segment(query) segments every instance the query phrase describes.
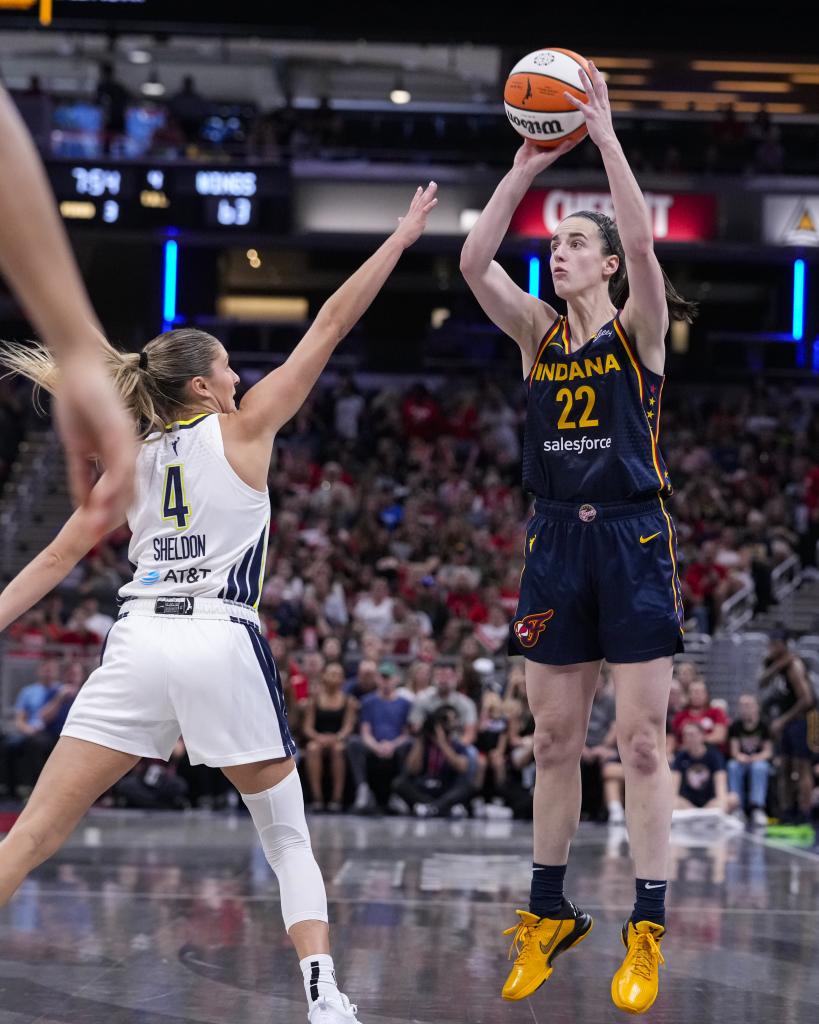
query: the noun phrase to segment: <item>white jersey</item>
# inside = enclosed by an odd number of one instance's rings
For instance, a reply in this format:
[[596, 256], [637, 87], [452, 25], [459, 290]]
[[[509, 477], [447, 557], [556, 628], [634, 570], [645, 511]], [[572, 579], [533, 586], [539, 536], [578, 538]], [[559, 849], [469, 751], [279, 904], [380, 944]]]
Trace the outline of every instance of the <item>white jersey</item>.
[[153, 435], [143, 443], [137, 459], [134, 502], [127, 515], [132, 535], [128, 556], [134, 568], [134, 578], [118, 591], [122, 599], [171, 596], [216, 597], [257, 608], [261, 594], [270, 516], [269, 492], [254, 489], [240, 479], [226, 459], [218, 414], [206, 414], [172, 424], [163, 435]]

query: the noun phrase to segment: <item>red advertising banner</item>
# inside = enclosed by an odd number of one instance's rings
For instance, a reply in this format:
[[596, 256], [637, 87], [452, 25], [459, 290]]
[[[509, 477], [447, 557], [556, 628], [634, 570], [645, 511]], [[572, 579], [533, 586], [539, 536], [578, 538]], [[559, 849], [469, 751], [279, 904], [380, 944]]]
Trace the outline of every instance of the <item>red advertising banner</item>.
[[[716, 231], [716, 197], [710, 194], [666, 193], [645, 192], [644, 196], [651, 214], [655, 241], [665, 242], [688, 242], [705, 241], [714, 238]], [[560, 189], [545, 190], [534, 189], [524, 197], [511, 222], [511, 233], [533, 237], [549, 237], [563, 219], [581, 210], [601, 212], [613, 218], [614, 210], [610, 194], [606, 192], [588, 192]]]

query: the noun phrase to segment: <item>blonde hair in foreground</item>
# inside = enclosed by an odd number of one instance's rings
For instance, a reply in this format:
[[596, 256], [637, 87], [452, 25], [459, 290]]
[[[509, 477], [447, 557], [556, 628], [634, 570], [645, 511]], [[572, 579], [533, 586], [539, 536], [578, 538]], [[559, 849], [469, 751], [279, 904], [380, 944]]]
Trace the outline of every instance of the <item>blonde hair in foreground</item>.
[[[166, 424], [173, 421], [190, 400], [187, 390], [187, 383], [196, 376], [208, 377], [220, 346], [218, 340], [206, 332], [193, 328], [182, 328], [162, 333], [146, 344], [142, 353], [122, 352], [102, 339], [105, 360], [110, 370], [114, 383], [137, 427], [138, 435], [142, 439], [157, 431], [164, 432]], [[59, 369], [52, 353], [41, 341], [24, 343], [4, 341], [0, 343], [0, 368], [27, 378], [35, 384], [35, 405], [41, 388], [54, 396], [59, 380]], [[144, 368], [140, 366], [141, 354], [143, 359]]]

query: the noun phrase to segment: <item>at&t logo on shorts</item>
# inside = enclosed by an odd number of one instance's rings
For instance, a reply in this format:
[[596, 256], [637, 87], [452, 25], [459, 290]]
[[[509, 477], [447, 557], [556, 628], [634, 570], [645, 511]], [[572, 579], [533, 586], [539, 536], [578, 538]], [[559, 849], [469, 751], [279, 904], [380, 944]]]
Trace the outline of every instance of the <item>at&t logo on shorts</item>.
[[515, 636], [520, 644], [527, 649], [534, 647], [547, 625], [555, 613], [553, 608], [545, 612], [527, 615], [515, 622], [513, 627]]
[[152, 571], [148, 571], [138, 578], [139, 582], [146, 586], [149, 586], [155, 584], [159, 581], [160, 577], [159, 571], [154, 570]]

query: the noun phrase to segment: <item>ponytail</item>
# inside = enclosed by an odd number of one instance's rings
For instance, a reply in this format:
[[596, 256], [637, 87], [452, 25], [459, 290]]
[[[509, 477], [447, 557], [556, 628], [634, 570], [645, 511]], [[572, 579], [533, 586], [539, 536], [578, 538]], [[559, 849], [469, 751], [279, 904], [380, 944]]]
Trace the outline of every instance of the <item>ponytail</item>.
[[[599, 228], [603, 244], [603, 252], [605, 256], [616, 255], [619, 261], [618, 268], [609, 280], [608, 284], [610, 300], [618, 309], [622, 309], [629, 294], [629, 288], [625, 255], [616, 224], [612, 219], [602, 213], [590, 211], [581, 211], [571, 216], [581, 216], [593, 221]], [[661, 267], [670, 319], [692, 323], [698, 312], [698, 302], [685, 299], [677, 290]]]
[[[103, 341], [103, 354], [115, 387], [137, 427], [141, 439], [155, 432], [164, 432], [166, 426], [189, 401], [185, 386], [193, 377], [210, 375], [212, 362], [218, 351], [219, 341], [202, 330], [184, 328], [163, 333], [148, 343], [140, 353], [125, 353]], [[54, 396], [59, 382], [59, 368], [51, 351], [41, 342], [21, 343], [0, 341], [0, 367], [29, 379], [35, 384], [34, 401], [40, 409], [39, 395], [43, 389]]]

